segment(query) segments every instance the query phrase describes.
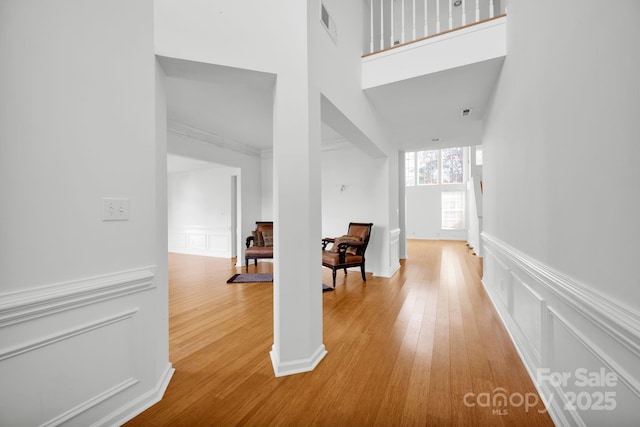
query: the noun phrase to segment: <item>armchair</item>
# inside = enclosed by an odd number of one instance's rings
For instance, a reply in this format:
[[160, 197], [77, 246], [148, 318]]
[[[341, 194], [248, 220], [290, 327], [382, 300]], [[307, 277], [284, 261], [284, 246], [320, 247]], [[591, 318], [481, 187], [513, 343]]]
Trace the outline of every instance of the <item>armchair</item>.
[[248, 273], [249, 260], [252, 259], [257, 267], [257, 259], [273, 259], [273, 222], [269, 221], [256, 221], [256, 230], [252, 232], [252, 236], [246, 237], [245, 262], [245, 268]]
[[[349, 226], [347, 234], [341, 237], [333, 238], [322, 238], [322, 266], [332, 269], [333, 289], [336, 285], [336, 270], [343, 269], [346, 276], [348, 267], [360, 267], [363, 281], [366, 281], [365, 270], [365, 253], [369, 240], [373, 223], [355, 223], [351, 222]], [[331, 247], [327, 250], [328, 243], [332, 243]]]

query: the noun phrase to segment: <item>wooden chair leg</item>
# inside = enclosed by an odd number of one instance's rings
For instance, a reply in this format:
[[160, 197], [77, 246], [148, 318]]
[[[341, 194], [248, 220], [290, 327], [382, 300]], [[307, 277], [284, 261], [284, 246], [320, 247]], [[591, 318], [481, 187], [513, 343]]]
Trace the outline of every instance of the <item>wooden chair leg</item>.
[[249, 262], [247, 257], [246, 259], [245, 257], [245, 267], [247, 274], [248, 272], [248, 264], [249, 266], [248, 262]]
[[332, 269], [333, 286], [334, 290], [336, 286], [336, 270], [334, 269]]
[[364, 264], [365, 263], [361, 264], [361, 273], [363, 281], [366, 281], [365, 268]]
[[345, 267], [344, 269], [344, 273], [346, 276], [347, 272], [347, 270]]

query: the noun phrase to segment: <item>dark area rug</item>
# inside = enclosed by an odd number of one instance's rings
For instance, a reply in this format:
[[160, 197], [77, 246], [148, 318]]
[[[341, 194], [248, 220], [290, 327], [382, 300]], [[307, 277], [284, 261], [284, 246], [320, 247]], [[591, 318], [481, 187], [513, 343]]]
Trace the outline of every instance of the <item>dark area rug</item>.
[[255, 273], [253, 274], [234, 274], [231, 278], [227, 280], [227, 283], [247, 283], [268, 282], [273, 282], [273, 273]]
[[[246, 274], [236, 274], [227, 280], [227, 283], [250, 283], [269, 282], [273, 281], [273, 273], [256, 273], [250, 274], [244, 273]], [[334, 291], [334, 288], [322, 283], [323, 292]]]

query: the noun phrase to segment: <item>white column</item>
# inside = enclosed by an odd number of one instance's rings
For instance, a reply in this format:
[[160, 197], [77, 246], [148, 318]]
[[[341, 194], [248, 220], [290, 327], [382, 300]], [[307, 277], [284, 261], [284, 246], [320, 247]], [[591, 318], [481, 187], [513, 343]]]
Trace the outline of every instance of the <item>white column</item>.
[[[315, 62], [309, 58], [316, 53], [310, 50], [306, 41], [293, 44], [282, 58], [274, 91], [273, 150], [274, 256], [273, 310], [274, 320], [274, 343], [270, 355], [276, 377], [313, 370], [326, 353], [322, 340], [321, 202], [320, 167], [320, 100], [319, 85], [315, 83], [317, 70], [309, 64]], [[294, 22], [317, 22], [319, 10], [308, 10], [307, 3], [296, 0], [286, 0], [286, 9]], [[302, 36], [299, 26], [291, 26], [289, 37], [304, 37], [308, 34], [304, 24]], [[307, 12], [315, 19], [308, 20]]]

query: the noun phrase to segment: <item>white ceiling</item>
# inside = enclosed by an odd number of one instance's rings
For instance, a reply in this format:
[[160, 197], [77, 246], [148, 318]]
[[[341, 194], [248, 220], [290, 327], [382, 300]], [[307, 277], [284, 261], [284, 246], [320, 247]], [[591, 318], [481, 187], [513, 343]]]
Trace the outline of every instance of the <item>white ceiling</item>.
[[[400, 148], [406, 151], [422, 149], [433, 146], [459, 146], [480, 144], [484, 114], [494, 89], [504, 58], [500, 58], [456, 68], [366, 90], [366, 94], [389, 126], [393, 129], [394, 136]], [[467, 107], [471, 109], [471, 115], [463, 117], [460, 112]], [[435, 138], [440, 140], [436, 143], [431, 140]]]
[[[398, 143], [398, 148], [408, 151], [436, 146], [471, 145], [480, 143], [484, 112], [494, 88], [503, 60], [496, 59], [366, 90], [366, 94]], [[159, 61], [166, 75], [167, 104], [169, 119], [227, 139], [255, 147], [260, 150], [269, 149], [272, 145], [272, 96], [276, 78], [273, 74], [182, 60], [160, 57]], [[342, 137], [324, 124], [322, 130], [323, 143], [345, 141]], [[472, 108], [471, 117], [460, 117], [462, 108]], [[434, 137], [441, 139], [437, 144], [431, 141]]]

